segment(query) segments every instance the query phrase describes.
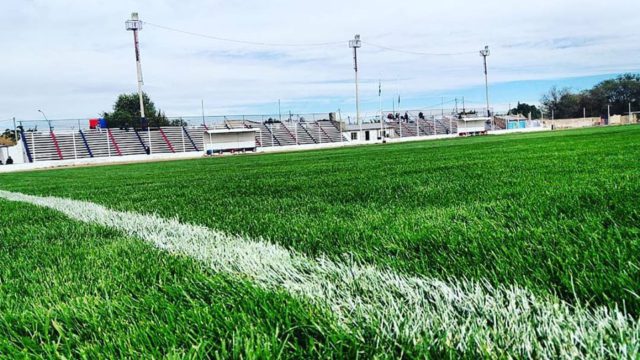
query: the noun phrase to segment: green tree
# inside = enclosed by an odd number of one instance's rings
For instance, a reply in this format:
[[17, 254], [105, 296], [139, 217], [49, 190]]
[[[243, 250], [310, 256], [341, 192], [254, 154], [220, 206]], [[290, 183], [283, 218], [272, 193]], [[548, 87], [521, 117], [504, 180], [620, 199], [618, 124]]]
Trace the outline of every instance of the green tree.
[[555, 86], [550, 89], [548, 93], [543, 95], [541, 101], [542, 107], [548, 117], [554, 117], [555, 119], [572, 118], [581, 116], [582, 107], [580, 106], [582, 103], [582, 94], [578, 94], [574, 93], [568, 88], [559, 89]]
[[518, 103], [517, 107], [514, 108], [510, 110], [510, 113], [515, 115], [520, 114], [526, 117], [528, 117], [531, 112], [532, 119], [536, 119], [541, 117], [541, 111], [535, 105], [531, 105], [526, 103]]
[[620, 76], [615, 79], [606, 80], [598, 84], [588, 91], [588, 98], [586, 103], [592, 108], [592, 112], [596, 112], [600, 115], [607, 114], [607, 105], [611, 106], [611, 114], [623, 114], [628, 112], [629, 103], [637, 107], [640, 100], [640, 74], [626, 74]]
[[0, 134], [0, 144], [7, 145], [12, 145], [16, 143], [16, 140], [14, 131], [10, 129], [5, 129], [4, 133]]
[[576, 93], [567, 88], [561, 89], [554, 87], [544, 94], [541, 100], [542, 106], [549, 117], [553, 111], [556, 119], [581, 117], [585, 114], [591, 117], [607, 116], [609, 105], [611, 114], [624, 114], [628, 111], [629, 103], [637, 110], [640, 105], [640, 74], [625, 74], [613, 79], [606, 80], [597, 84], [591, 89]]
[[[139, 105], [139, 98], [136, 92], [131, 94], [123, 94], [119, 95], [113, 107], [113, 112], [109, 113], [103, 113], [102, 117], [106, 119], [108, 126], [113, 128], [118, 127], [139, 127], [141, 124], [141, 117]], [[143, 102], [145, 110], [146, 119], [150, 127], [169, 126], [171, 123], [162, 111], [156, 109], [155, 104], [150, 99], [146, 93], [143, 93]]]

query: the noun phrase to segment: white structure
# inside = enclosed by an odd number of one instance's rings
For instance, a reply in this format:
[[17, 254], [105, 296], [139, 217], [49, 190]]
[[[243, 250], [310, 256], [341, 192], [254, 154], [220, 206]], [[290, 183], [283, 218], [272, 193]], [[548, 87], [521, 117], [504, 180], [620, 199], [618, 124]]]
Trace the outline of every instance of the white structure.
[[8, 146], [0, 145], [0, 160], [2, 164], [6, 164], [7, 157], [11, 157], [15, 164], [19, 164], [24, 163], [29, 161], [24, 159], [27, 157], [24, 154], [22, 143], [18, 141], [18, 144], [13, 146]]
[[475, 135], [482, 135], [486, 134], [487, 128], [487, 124], [491, 124], [492, 119], [489, 117], [464, 117], [457, 120], [458, 134], [462, 136]]
[[204, 134], [204, 147], [207, 154], [238, 151], [255, 151], [257, 147], [256, 142], [257, 129], [243, 128], [238, 129], [224, 129], [206, 130]]
[[[354, 142], [374, 142], [383, 140], [381, 125], [380, 123], [364, 123], [359, 125], [357, 124], [351, 124], [343, 127], [343, 134], [349, 141]], [[393, 137], [393, 130], [385, 126], [385, 138]]]

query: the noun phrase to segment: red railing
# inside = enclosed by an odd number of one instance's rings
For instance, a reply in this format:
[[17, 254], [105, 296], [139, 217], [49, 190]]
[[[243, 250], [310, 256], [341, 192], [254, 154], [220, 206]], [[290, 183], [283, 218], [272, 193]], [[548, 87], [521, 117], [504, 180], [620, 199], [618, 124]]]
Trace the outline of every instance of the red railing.
[[122, 154], [118, 144], [117, 143], [110, 129], [107, 129], [108, 134], [109, 138], [114, 146], [115, 149], [118, 156], [122, 156]]
[[175, 153], [174, 147], [173, 146], [162, 129], [161, 127], [159, 130], [162, 137], [172, 153]]
[[53, 142], [60, 160], [63, 160], [63, 156], [56, 137], [53, 131], [54, 130], [50, 130], [50, 136]]

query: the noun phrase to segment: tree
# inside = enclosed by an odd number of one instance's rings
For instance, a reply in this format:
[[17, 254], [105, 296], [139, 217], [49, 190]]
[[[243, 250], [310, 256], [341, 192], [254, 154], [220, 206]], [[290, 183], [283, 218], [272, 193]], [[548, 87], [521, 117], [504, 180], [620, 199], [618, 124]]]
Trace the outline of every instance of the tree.
[[0, 144], [5, 145], [12, 145], [16, 143], [15, 135], [14, 131], [10, 129], [5, 129], [4, 133], [0, 134]]
[[614, 79], [606, 80], [597, 84], [591, 89], [576, 93], [567, 88], [559, 90], [554, 86], [547, 94], [544, 94], [541, 100], [542, 106], [549, 117], [553, 111], [555, 118], [576, 118], [585, 115], [591, 117], [597, 117], [606, 116], [609, 111], [608, 106], [610, 106], [610, 114], [623, 114], [627, 112], [630, 103], [637, 109], [640, 102], [640, 74], [624, 74]]
[[607, 114], [607, 105], [611, 105], [610, 114], [622, 114], [628, 112], [628, 107], [629, 103], [636, 104], [640, 101], [640, 74], [626, 74], [620, 76], [615, 79], [606, 80], [598, 84], [588, 92], [589, 100], [589, 105], [595, 107], [594, 111], [598, 111], [601, 114]]
[[581, 95], [573, 93], [569, 88], [564, 88], [559, 90], [554, 85], [548, 93], [543, 95], [541, 101], [542, 107], [548, 117], [553, 117], [557, 119], [568, 118], [573, 118], [582, 116], [581, 111], [582, 109], [580, 105], [582, 101]]
[[541, 111], [534, 105], [530, 105], [526, 103], [518, 103], [517, 107], [514, 108], [510, 110], [510, 113], [515, 115], [520, 114], [526, 117], [528, 117], [531, 112], [531, 114], [532, 119], [537, 119], [541, 117]]
[[[136, 127], [141, 126], [141, 117], [139, 105], [139, 98], [136, 92], [131, 94], [123, 94], [119, 95], [113, 107], [113, 112], [110, 113], [104, 112], [102, 116], [107, 122], [108, 127]], [[163, 112], [156, 109], [155, 105], [145, 93], [143, 93], [143, 101], [146, 119], [151, 127], [167, 126], [171, 124]]]

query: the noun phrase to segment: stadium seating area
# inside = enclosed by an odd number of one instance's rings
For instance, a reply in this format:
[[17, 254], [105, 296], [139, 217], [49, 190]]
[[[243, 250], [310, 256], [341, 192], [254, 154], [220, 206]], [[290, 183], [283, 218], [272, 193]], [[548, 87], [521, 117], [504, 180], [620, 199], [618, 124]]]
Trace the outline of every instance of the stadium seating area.
[[387, 121], [386, 126], [390, 128], [393, 128], [397, 137], [407, 137], [424, 136], [450, 134], [457, 133], [457, 121], [454, 117], [445, 117], [441, 119], [436, 118], [428, 119], [421, 119], [417, 117], [410, 117], [409, 120], [400, 121], [396, 120], [391, 122]]
[[[227, 120], [213, 125], [163, 127], [146, 130], [130, 129], [122, 129], [57, 130], [45, 132], [27, 132], [23, 134], [23, 145], [31, 162], [59, 160], [151, 154], [193, 152], [204, 151], [203, 137], [206, 130], [214, 129], [257, 129], [256, 138], [256, 147], [272, 147], [332, 143], [348, 141], [341, 133], [340, 123], [326, 120], [308, 122], [304, 121], [262, 122], [243, 120]], [[408, 137], [453, 134], [457, 133], [457, 119], [453, 116], [433, 116], [427, 117], [409, 113], [403, 120], [387, 120], [384, 125], [394, 133], [392, 137]]]
[[[209, 127], [203, 125], [194, 127], [164, 127], [145, 130], [127, 129], [54, 130], [46, 132], [27, 132], [22, 134], [24, 147], [28, 158], [32, 162], [104, 157], [168, 153], [193, 152], [203, 151], [203, 134]], [[324, 120], [311, 122], [265, 123], [237, 120], [232, 120], [217, 125], [228, 129], [239, 128], [254, 128], [259, 130], [256, 140], [257, 147], [285, 146], [339, 142], [344, 140], [336, 123]]]

